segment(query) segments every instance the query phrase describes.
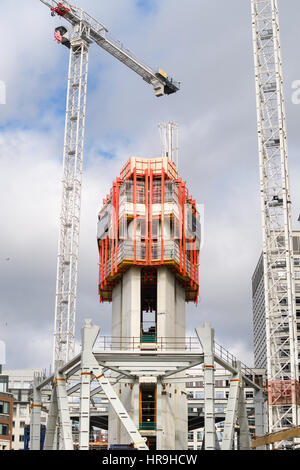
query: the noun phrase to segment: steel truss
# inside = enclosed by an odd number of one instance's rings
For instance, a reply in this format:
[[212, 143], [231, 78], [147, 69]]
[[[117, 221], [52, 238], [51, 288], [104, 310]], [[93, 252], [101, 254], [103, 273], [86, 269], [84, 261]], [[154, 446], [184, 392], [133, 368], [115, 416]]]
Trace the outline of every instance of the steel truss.
[[82, 182], [83, 160], [85, 125], [87, 89], [89, 44], [82, 37], [86, 27], [81, 23], [73, 28], [70, 52], [65, 131], [63, 165], [63, 185], [58, 252], [54, 335], [53, 365], [56, 365], [58, 361], [66, 362], [74, 356], [75, 338], [75, 324], [77, 293], [79, 241]]
[[[270, 394], [277, 381], [289, 380], [292, 387], [297, 387], [298, 375], [297, 335], [296, 324], [293, 251], [291, 217], [291, 202], [289, 182], [285, 108], [278, 9], [277, 0], [251, 0], [256, 88], [258, 131], [263, 241], [264, 275], [266, 322], [267, 365], [268, 384]], [[284, 407], [281, 400], [269, 404], [269, 432], [275, 432], [292, 425], [298, 425], [298, 407], [294, 392], [293, 397]]]
[[[178, 377], [178, 373], [202, 364], [204, 365], [205, 413], [205, 449], [210, 450], [216, 449], [215, 430], [215, 411], [214, 407], [215, 379], [214, 375], [215, 363], [231, 372], [233, 380], [238, 374], [240, 387], [246, 385], [254, 389], [257, 394], [262, 390], [253, 382], [252, 377], [243, 373], [238, 365], [233, 364], [214, 352], [214, 333], [209, 324], [195, 330], [202, 346], [197, 350], [188, 352], [184, 350], [162, 351], [105, 351], [93, 350], [100, 328], [92, 325], [88, 319], [82, 330], [82, 352], [66, 364], [59, 368], [57, 372], [43, 381], [35, 379], [34, 388], [31, 421], [33, 450], [38, 450], [40, 443], [40, 432], [41, 410], [46, 392], [48, 400], [51, 385], [52, 389], [45, 445], [45, 450], [73, 450], [71, 430], [71, 415], [69, 397], [80, 390], [80, 404], [79, 415], [80, 419], [79, 448], [83, 450], [89, 450], [89, 431], [91, 399], [101, 392], [106, 397], [128, 433], [130, 440], [138, 450], [148, 450], [134, 420], [129, 416], [112, 385], [123, 382], [137, 384], [140, 377], [157, 377], [157, 385], [160, 390], [168, 384], [191, 381], [191, 376]], [[245, 414], [245, 406], [243, 390], [241, 387], [241, 395], [236, 394], [236, 402], [232, 401], [233, 406], [237, 406], [238, 411], [234, 416], [230, 415], [226, 416], [227, 430], [232, 427], [233, 431], [230, 435], [229, 442], [231, 446], [237, 418], [244, 431], [243, 449], [250, 449], [249, 429]], [[73, 376], [78, 382], [69, 389], [67, 383]], [[160, 407], [158, 399], [157, 406], [157, 429], [159, 429]], [[99, 386], [91, 390], [91, 382], [97, 382]], [[108, 371], [112, 371], [113, 375], [109, 376]], [[57, 424], [59, 432], [57, 437]]]

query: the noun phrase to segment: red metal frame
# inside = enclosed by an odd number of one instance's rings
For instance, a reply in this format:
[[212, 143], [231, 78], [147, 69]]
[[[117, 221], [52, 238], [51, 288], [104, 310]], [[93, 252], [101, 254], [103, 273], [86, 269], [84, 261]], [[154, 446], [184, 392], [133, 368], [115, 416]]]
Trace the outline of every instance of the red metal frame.
[[161, 262], [163, 265], [164, 261], [164, 222], [165, 202], [165, 173], [164, 168], [162, 168], [161, 181]]
[[51, 9], [52, 16], [54, 16], [56, 13], [58, 16], [65, 17], [70, 10], [70, 9], [63, 5], [63, 3], [58, 3], [60, 4], [56, 7]]
[[149, 249], [148, 264], [151, 265], [152, 263], [152, 211], [153, 191], [153, 172], [151, 167], [150, 170], [150, 185], [149, 204]]
[[[132, 157], [121, 172], [121, 178], [117, 178], [113, 183], [112, 189], [103, 202], [104, 205], [112, 204], [111, 241], [108, 235], [99, 245], [99, 290], [101, 302], [111, 301], [112, 289], [119, 281], [121, 274], [127, 270], [131, 265], [148, 266], [158, 266], [167, 263], [186, 290], [186, 301], [197, 301], [199, 290], [199, 250], [194, 239], [186, 235], [185, 204], [191, 204], [193, 213], [197, 212], [195, 202], [189, 194], [186, 188], [186, 183], [179, 178], [173, 164], [166, 159], [145, 160], [133, 158]], [[178, 187], [179, 223], [179, 266], [175, 256], [172, 262], [164, 259], [165, 238], [164, 233], [166, 199], [165, 190], [165, 183], [167, 179], [172, 180]], [[133, 199], [133, 259], [119, 260], [118, 256], [119, 248], [119, 237], [120, 185], [130, 177], [132, 183]], [[141, 260], [137, 255], [137, 222], [138, 216], [137, 205], [145, 203], [145, 234], [140, 238], [145, 240], [145, 255]], [[160, 255], [153, 257], [153, 203], [162, 205], [158, 217], [160, 224], [160, 231], [155, 238], [157, 245], [161, 250]], [[154, 183], [160, 181], [159, 194], [157, 183], [155, 187], [157, 191], [154, 194]], [[141, 198], [141, 185], [144, 181], [144, 192]], [[108, 273], [109, 260], [111, 260], [111, 266]], [[187, 268], [188, 258], [191, 265]]]
[[138, 262], [137, 261], [137, 245], [136, 240], [137, 220], [137, 173], [136, 168], [134, 169], [133, 184], [133, 196], [134, 216], [134, 228], [133, 232], [134, 248], [134, 263]]
[[147, 169], [145, 173], [145, 264], [148, 265], [149, 255], [149, 169]]
[[116, 193], [115, 197], [116, 197], [115, 203], [116, 209], [116, 232], [115, 251], [115, 273], [119, 272], [118, 271], [118, 250], [119, 230], [119, 191], [120, 181], [121, 180], [117, 179], [116, 186]]
[[267, 387], [268, 395], [268, 404], [272, 406], [285, 405], [300, 404], [300, 386], [298, 380], [274, 380], [272, 381], [268, 381]]

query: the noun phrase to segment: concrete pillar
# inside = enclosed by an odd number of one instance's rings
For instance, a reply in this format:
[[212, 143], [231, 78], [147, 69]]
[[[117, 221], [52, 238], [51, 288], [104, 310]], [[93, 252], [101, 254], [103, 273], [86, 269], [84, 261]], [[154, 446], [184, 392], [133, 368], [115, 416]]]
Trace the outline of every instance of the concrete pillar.
[[240, 450], [250, 450], [251, 446], [250, 445], [250, 433], [247, 412], [245, 397], [244, 383], [243, 381], [241, 382], [240, 391], [238, 405], [238, 421], [240, 429]]
[[122, 280], [122, 311], [121, 315], [122, 321], [122, 337], [127, 341], [134, 338], [136, 342], [139, 341], [141, 324], [141, 268], [134, 266], [124, 273]]
[[166, 342], [166, 340], [171, 348], [175, 342], [176, 331], [175, 328], [176, 309], [175, 298], [175, 276], [167, 267], [163, 266], [157, 269], [157, 333], [159, 338], [162, 338], [162, 341]]
[[72, 427], [69, 410], [69, 405], [66, 387], [66, 377], [62, 374], [57, 373], [56, 382], [56, 387], [58, 410], [59, 414], [60, 430], [60, 441], [62, 446], [62, 450], [74, 450], [73, 444]]
[[[266, 421], [265, 404], [263, 390], [258, 390], [260, 391], [255, 390], [254, 402], [255, 406], [255, 434], [258, 436], [264, 436], [266, 433]], [[256, 450], [266, 450], [266, 446], [264, 446], [256, 448]]]
[[[89, 361], [89, 357], [86, 353], [86, 350], [91, 351], [89, 350], [93, 348], [93, 344], [89, 344], [89, 338], [85, 327], [81, 329], [82, 341], [82, 348], [81, 371], [80, 400], [80, 422], [79, 445], [79, 450], [89, 450], [90, 420], [90, 395], [91, 375], [91, 371]], [[91, 321], [86, 321], [86, 325], [91, 325]]]
[[156, 438], [156, 449], [159, 450], [163, 450], [163, 432], [164, 426], [163, 428], [164, 422], [163, 417], [162, 396], [163, 387], [161, 381], [162, 380], [158, 380], [157, 385], [157, 417]]
[[[137, 348], [140, 340], [141, 322], [141, 268], [134, 266], [124, 273], [121, 280], [114, 288], [112, 294], [112, 326], [113, 348], [128, 349]], [[136, 397], [139, 404], [139, 387], [137, 383], [133, 389], [131, 384], [117, 384], [114, 388], [129, 415], [135, 420], [139, 420], [139, 416], [134, 416], [136, 406], [133, 402]], [[109, 445], [116, 444], [129, 444], [130, 440], [126, 431], [121, 424], [119, 418], [111, 406], [109, 406], [109, 424], [108, 441]], [[118, 374], [112, 373], [112, 377]], [[122, 339], [118, 343], [118, 338]], [[135, 425], [139, 426], [138, 421]]]
[[196, 328], [196, 333], [202, 346], [204, 355], [204, 395], [205, 417], [205, 450], [216, 450], [215, 418], [215, 384], [214, 369], [215, 371], [214, 362], [214, 331], [209, 323], [205, 323], [202, 327]]
[[52, 390], [51, 399], [49, 410], [45, 440], [44, 446], [44, 450], [48, 451], [52, 451], [57, 449], [57, 428], [58, 410], [56, 389], [55, 386]]
[[41, 391], [36, 387], [39, 385], [40, 381], [39, 375], [35, 374], [34, 377], [34, 381], [33, 400], [31, 412], [30, 436], [30, 446], [31, 450], [40, 450], [41, 425], [41, 402], [42, 404], [41, 395]]

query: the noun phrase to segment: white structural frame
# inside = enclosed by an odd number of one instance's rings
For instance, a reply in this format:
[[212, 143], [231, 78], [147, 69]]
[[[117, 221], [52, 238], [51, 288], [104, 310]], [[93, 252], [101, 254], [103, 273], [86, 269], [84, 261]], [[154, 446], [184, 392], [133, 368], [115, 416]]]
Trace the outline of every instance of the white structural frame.
[[89, 45], [95, 43], [104, 49], [139, 75], [148, 83], [154, 87], [155, 94], [159, 97], [179, 90], [180, 84], [163, 76], [159, 76], [150, 68], [137, 59], [121, 42], [113, 39], [108, 34], [108, 29], [83, 10], [66, 1], [62, 2], [55, 0], [39, 0], [44, 4], [54, 13], [54, 9], [62, 4], [69, 11], [62, 17], [71, 24], [70, 51], [67, 98], [64, 145], [63, 168], [63, 185], [59, 235], [54, 328], [53, 367], [55, 371], [59, 364], [66, 363], [74, 356], [75, 346], [76, 311], [77, 298], [80, 221], [83, 164], [87, 90]]
[[[81, 450], [89, 450], [89, 434], [91, 401], [92, 397], [101, 392], [107, 399], [127, 431], [129, 439], [138, 450], [148, 450], [144, 440], [133, 419], [129, 416], [113, 386], [121, 382], [136, 384], [139, 377], [157, 377], [158, 393], [165, 384], [191, 381], [190, 376], [178, 377], [178, 373], [203, 364], [204, 368], [205, 410], [205, 449], [210, 450], [215, 450], [217, 445], [215, 437], [214, 377], [215, 363], [219, 365], [232, 373], [234, 378], [239, 373], [242, 395], [237, 396], [238, 417], [240, 426], [243, 418], [243, 450], [250, 449], [250, 434], [244, 406], [243, 384], [254, 389], [258, 394], [261, 390], [249, 375], [250, 369], [241, 371], [240, 367], [225, 359], [215, 352], [214, 332], [208, 323], [195, 330], [203, 348], [192, 351], [181, 350], [159, 351], [142, 351], [124, 350], [102, 351], [93, 349], [100, 330], [98, 326], [92, 325], [91, 320], [87, 320], [82, 330], [82, 349], [81, 353], [59, 368], [56, 373], [46, 379], [35, 381], [33, 394], [34, 404], [39, 405], [33, 411], [31, 418], [33, 423], [31, 437], [33, 445], [30, 450], [40, 450], [40, 425], [41, 421], [40, 410], [43, 403], [43, 398], [45, 391], [48, 399], [51, 386], [51, 397], [47, 429], [45, 440], [45, 450], [73, 450], [73, 444], [71, 438], [71, 414], [69, 407], [68, 397], [80, 390], [80, 402], [79, 417], [80, 421], [79, 446]], [[158, 450], [164, 450], [160, 447], [161, 439], [160, 416], [158, 416], [157, 439]], [[232, 427], [232, 437], [237, 423], [235, 419], [226, 418], [227, 425]], [[77, 377], [77, 384], [68, 389], [67, 382], [73, 377]], [[96, 381], [99, 385], [91, 391], [91, 383]], [[109, 376], [108, 371], [118, 372], [113, 376]], [[160, 404], [158, 395], [157, 409], [159, 414]], [[261, 395], [261, 402], [265, 398]], [[137, 408], [134, 413], [139, 413]], [[139, 398], [137, 393], [137, 404]]]
[[65, 135], [64, 140], [62, 205], [61, 210], [58, 252], [54, 332], [53, 363], [55, 368], [59, 362], [66, 362], [74, 356], [77, 291], [78, 275], [78, 266], [80, 221], [83, 162], [85, 125], [87, 89], [89, 44], [82, 37], [84, 27], [82, 23], [73, 28], [70, 51], [66, 114]]
[[162, 158], [167, 157], [171, 160], [170, 161], [176, 164], [176, 168], [178, 169], [179, 161], [179, 125], [171, 121], [167, 123], [159, 123], [159, 129], [162, 147]]
[[[298, 367], [296, 309], [294, 279], [294, 268], [291, 211], [291, 202], [289, 182], [285, 107], [278, 8], [277, 0], [251, 0], [257, 107], [261, 202], [263, 245], [267, 357], [267, 373], [270, 390], [275, 381], [291, 380], [296, 384], [298, 380]], [[284, 407], [280, 404], [268, 406], [269, 432], [275, 432], [292, 425], [299, 425], [298, 408], [296, 402]], [[282, 269], [279, 277], [278, 273], [278, 267]]]
[[[167, 77], [163, 70], [158, 76], [156, 71], [151, 68], [135, 57], [133, 53], [125, 47], [123, 43], [109, 35], [109, 29], [82, 9], [75, 6], [65, 0], [62, 2], [55, 0], [39, 0], [52, 10], [61, 4], [69, 10], [64, 17], [73, 26], [83, 23], [87, 28], [86, 38], [92, 43], [95, 43], [128, 67], [143, 78], [143, 80], [152, 85], [154, 89], [156, 96], [160, 97], [166, 94], [175, 92], [180, 89], [180, 83], [172, 79]], [[166, 91], [166, 86], [172, 89], [172, 91]]]

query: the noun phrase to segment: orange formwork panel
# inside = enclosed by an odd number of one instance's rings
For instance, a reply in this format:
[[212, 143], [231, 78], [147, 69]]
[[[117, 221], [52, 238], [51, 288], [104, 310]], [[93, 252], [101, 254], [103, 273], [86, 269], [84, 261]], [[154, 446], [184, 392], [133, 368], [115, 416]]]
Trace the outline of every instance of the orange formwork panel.
[[300, 386], [298, 380], [274, 380], [268, 381], [267, 388], [268, 400], [268, 404], [272, 406], [289, 405], [296, 404], [300, 405]]
[[173, 271], [186, 292], [186, 301], [192, 301], [197, 302], [199, 289], [199, 272], [198, 274], [200, 239], [197, 231], [193, 232], [191, 228], [194, 223], [198, 228], [199, 215], [196, 207], [196, 203], [189, 194], [186, 185], [178, 175], [176, 167], [168, 158], [148, 159], [140, 159], [131, 157], [121, 172], [121, 177], [115, 180], [99, 214], [98, 244], [99, 252], [99, 293], [101, 302], [111, 301], [112, 290], [124, 272], [133, 265], [142, 266], [166, 266]]

